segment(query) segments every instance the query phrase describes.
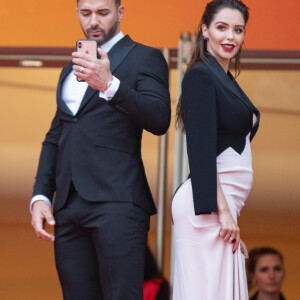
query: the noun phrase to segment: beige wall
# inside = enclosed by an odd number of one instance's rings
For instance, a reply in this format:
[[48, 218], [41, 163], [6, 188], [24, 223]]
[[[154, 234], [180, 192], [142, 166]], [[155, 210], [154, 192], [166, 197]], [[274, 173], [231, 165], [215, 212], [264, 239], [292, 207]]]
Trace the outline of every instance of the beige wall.
[[[242, 234], [249, 248], [260, 245], [269, 245], [279, 248], [285, 254], [287, 273], [284, 290], [289, 299], [299, 299], [300, 288], [296, 280], [299, 276], [300, 262], [298, 255], [300, 251], [300, 181], [300, 141], [299, 137], [300, 125], [300, 71], [243, 71], [238, 80], [240, 84], [262, 113], [260, 130], [253, 142], [253, 154], [254, 182], [252, 191], [241, 216], [240, 223]], [[28, 253], [33, 253], [29, 246], [40, 249], [42, 254], [53, 255], [50, 249], [43, 242], [37, 241], [25, 246], [26, 241], [34, 240], [34, 234], [29, 231], [27, 240], [21, 239], [19, 235], [9, 235], [5, 228], [10, 225], [23, 230], [29, 226], [28, 202], [31, 194], [41, 143], [55, 110], [55, 91], [60, 69], [42, 69], [0, 68], [1, 111], [0, 126], [0, 220], [1, 232], [6, 238], [7, 252], [0, 248], [2, 252], [1, 258], [11, 259], [9, 267], [15, 269], [9, 274], [13, 278], [22, 278], [21, 264], [13, 265], [17, 262], [9, 256], [9, 245], [18, 257], [24, 246]], [[167, 226], [166, 249], [166, 263], [165, 274], [169, 277], [170, 231], [171, 227], [170, 206], [173, 188], [172, 184], [174, 155], [174, 119], [176, 99], [177, 72], [171, 70], [172, 122], [169, 134]], [[156, 195], [157, 159], [158, 138], [146, 133], [143, 142], [143, 156], [152, 191]], [[154, 248], [155, 220], [154, 216], [150, 236], [150, 245]], [[36, 272], [42, 272], [42, 264], [49, 268], [49, 262], [44, 262], [41, 255], [38, 259], [40, 266]], [[52, 266], [50, 279], [53, 286], [57, 286], [55, 271]], [[9, 286], [5, 286], [11, 296], [18, 292]], [[0, 269], [0, 279], [5, 279], [8, 273]], [[34, 288], [25, 290], [27, 294], [34, 293]], [[49, 290], [49, 299], [56, 299]], [[38, 262], [35, 257], [33, 263]], [[58, 293], [57, 287], [53, 290]], [[27, 260], [26, 255], [22, 261]]]
[[253, 189], [240, 219], [240, 225], [248, 247], [270, 245], [281, 250], [284, 254], [287, 274], [284, 287], [284, 291], [288, 299], [299, 299], [300, 241], [300, 186], [299, 182], [300, 174], [300, 140], [299, 136], [300, 126], [300, 71], [248, 71], [243, 72], [239, 81], [249, 96], [257, 105], [262, 112], [260, 129], [253, 143], [253, 157], [254, 179]]

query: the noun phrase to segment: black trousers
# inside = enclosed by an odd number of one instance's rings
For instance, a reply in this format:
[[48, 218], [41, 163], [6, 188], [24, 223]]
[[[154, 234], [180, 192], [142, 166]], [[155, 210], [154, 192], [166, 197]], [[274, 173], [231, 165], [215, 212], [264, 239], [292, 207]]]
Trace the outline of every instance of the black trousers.
[[149, 214], [143, 209], [132, 203], [90, 202], [82, 199], [72, 186], [66, 206], [55, 214], [56, 225], [55, 230], [55, 256], [56, 266], [65, 300], [143, 300], [144, 257], [149, 227]]

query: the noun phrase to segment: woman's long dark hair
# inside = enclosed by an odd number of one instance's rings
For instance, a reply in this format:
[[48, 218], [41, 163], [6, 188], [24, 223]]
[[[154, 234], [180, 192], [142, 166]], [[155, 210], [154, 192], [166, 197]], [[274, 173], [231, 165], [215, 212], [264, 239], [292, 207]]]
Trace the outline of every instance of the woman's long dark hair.
[[[193, 46], [191, 55], [190, 60], [187, 66], [187, 70], [193, 66], [197, 62], [207, 62], [207, 57], [206, 59], [205, 53], [207, 50], [207, 46], [203, 36], [202, 26], [204, 23], [208, 29], [212, 21], [217, 13], [224, 8], [236, 9], [241, 12], [244, 19], [246, 26], [249, 16], [249, 10], [247, 6], [243, 2], [239, 0], [213, 0], [207, 4], [199, 25], [198, 28]], [[176, 116], [176, 126], [183, 126], [184, 117], [181, 105], [181, 96], [177, 105]], [[240, 71], [240, 61], [241, 47], [235, 57], [234, 66], [235, 64], [235, 78], [239, 75]]]

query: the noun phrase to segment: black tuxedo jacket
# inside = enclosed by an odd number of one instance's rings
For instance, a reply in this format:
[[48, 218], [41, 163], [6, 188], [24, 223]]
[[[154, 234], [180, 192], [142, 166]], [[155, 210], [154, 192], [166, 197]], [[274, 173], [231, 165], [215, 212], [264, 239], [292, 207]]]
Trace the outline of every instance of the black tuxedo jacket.
[[72, 69], [72, 63], [64, 68], [60, 76], [57, 91], [57, 110], [50, 129], [43, 143], [40, 158], [33, 195], [43, 194], [51, 200], [55, 192], [54, 213], [62, 208], [67, 198], [71, 180], [80, 196], [89, 201], [100, 201], [133, 202], [147, 210], [152, 215], [156, 210], [146, 178], [141, 155], [141, 141], [143, 128], [157, 135], [165, 134], [170, 124], [170, 99], [168, 87], [168, 67], [161, 51], [137, 43], [131, 40], [129, 36], [125, 36], [108, 53], [111, 64], [112, 74], [120, 80], [120, 86], [114, 97], [109, 101], [99, 98], [99, 91], [88, 87], [77, 114], [73, 115], [61, 97], [62, 86], [66, 77]]
[[[251, 132], [250, 139], [252, 140], [258, 128], [260, 113], [251, 102], [239, 86], [230, 73], [226, 74], [215, 58], [207, 53], [208, 62], [199, 62], [189, 69], [185, 75], [182, 84], [182, 92], [181, 101], [184, 118], [187, 142], [187, 149], [188, 153], [195, 211], [196, 214], [207, 214], [213, 212], [217, 212], [217, 182], [216, 157], [225, 150], [231, 146], [239, 155], [243, 152], [246, 142], [246, 136]], [[257, 115], [257, 122], [253, 124], [253, 114]]]

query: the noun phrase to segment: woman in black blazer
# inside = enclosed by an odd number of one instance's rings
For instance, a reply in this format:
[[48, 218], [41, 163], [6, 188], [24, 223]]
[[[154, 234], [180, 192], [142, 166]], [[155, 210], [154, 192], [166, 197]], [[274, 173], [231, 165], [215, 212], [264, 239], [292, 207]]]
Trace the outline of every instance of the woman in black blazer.
[[[187, 139], [187, 147], [190, 169], [190, 176], [180, 187], [174, 195], [172, 206], [172, 212], [174, 224], [175, 254], [175, 266], [173, 300], [247, 300], [248, 296], [244, 256], [241, 251], [247, 252], [241, 244], [237, 218], [251, 189], [252, 181], [252, 163], [250, 143], [257, 130], [259, 122], [259, 112], [238, 85], [235, 79], [238, 74], [241, 49], [244, 40], [245, 28], [248, 18], [248, 8], [239, 0], [214, 0], [207, 4], [204, 14], [200, 23], [189, 65], [182, 83], [182, 95], [177, 111], [178, 122], [183, 124]], [[235, 77], [229, 71], [229, 63], [235, 58]]]

